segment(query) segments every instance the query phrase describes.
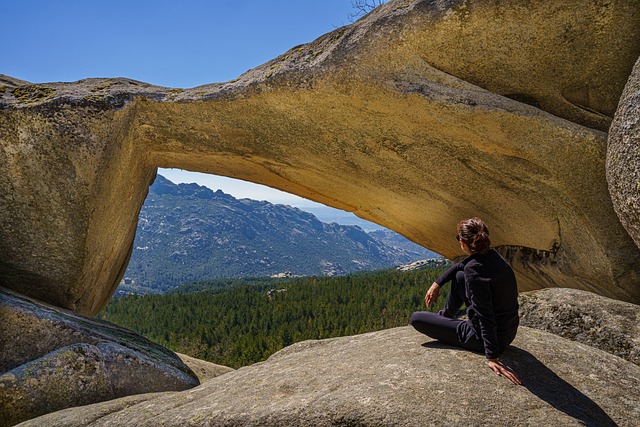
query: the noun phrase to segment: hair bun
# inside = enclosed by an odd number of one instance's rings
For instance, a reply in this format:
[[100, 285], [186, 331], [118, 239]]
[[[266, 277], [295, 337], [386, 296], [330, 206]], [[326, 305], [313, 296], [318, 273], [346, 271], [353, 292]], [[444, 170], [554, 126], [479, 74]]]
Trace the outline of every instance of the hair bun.
[[490, 249], [491, 243], [489, 237], [489, 231], [487, 225], [480, 219], [475, 217], [460, 221], [457, 228], [458, 230], [458, 234], [463, 241], [468, 245], [471, 252], [474, 253], [485, 253]]

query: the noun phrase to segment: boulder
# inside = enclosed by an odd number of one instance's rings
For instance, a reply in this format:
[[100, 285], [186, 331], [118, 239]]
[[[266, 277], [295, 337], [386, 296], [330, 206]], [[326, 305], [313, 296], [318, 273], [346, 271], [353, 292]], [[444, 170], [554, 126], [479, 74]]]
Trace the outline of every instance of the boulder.
[[45, 414], [66, 408], [114, 399], [116, 397], [112, 389], [101, 352], [96, 346], [85, 344], [75, 344], [54, 351], [40, 358], [0, 375], [0, 425], [4, 427], [12, 426], [20, 422]]
[[0, 185], [0, 285], [88, 316], [99, 312], [117, 287], [130, 255], [139, 211], [158, 167], [174, 167], [257, 182], [348, 211], [389, 228], [450, 259], [463, 254], [452, 235], [459, 218], [479, 215], [489, 224], [493, 241], [515, 266], [522, 291], [555, 286], [581, 288], [626, 301], [640, 302], [640, 251], [616, 217], [605, 179], [606, 130], [640, 48], [640, 0], [530, 2], [392, 0], [350, 26], [339, 28], [306, 45], [298, 46], [232, 81], [185, 89], [171, 89], [126, 79], [87, 79], [76, 82], [26, 85], [14, 80], [0, 90], [0, 161], [4, 177]]
[[188, 389], [199, 384], [197, 377], [174, 353], [128, 330], [103, 321], [83, 317], [72, 312], [21, 297], [10, 291], [0, 288], [0, 345], [2, 352], [0, 363], [0, 426], [12, 425], [18, 422], [67, 407], [98, 402], [128, 395], [161, 391]]
[[615, 300], [584, 291], [572, 289], [549, 288], [548, 289], [526, 292], [519, 295], [521, 325], [544, 330], [565, 338], [593, 346], [640, 366], [640, 306]]
[[440, 344], [406, 326], [362, 335], [299, 343], [283, 349], [264, 362], [242, 368], [211, 380], [189, 391], [132, 397], [62, 411], [25, 422], [21, 426], [162, 426], [324, 426], [347, 425], [367, 426], [504, 425], [552, 425], [635, 426], [640, 415], [640, 366], [590, 346], [568, 340], [540, 330], [522, 327], [511, 348], [502, 357], [520, 376], [525, 385], [519, 387], [496, 375], [485, 365], [484, 356]]
[[640, 248], [640, 59], [638, 59], [622, 95], [612, 124], [609, 132], [607, 153], [606, 172], [609, 188], [615, 209], [623, 225], [638, 246]]

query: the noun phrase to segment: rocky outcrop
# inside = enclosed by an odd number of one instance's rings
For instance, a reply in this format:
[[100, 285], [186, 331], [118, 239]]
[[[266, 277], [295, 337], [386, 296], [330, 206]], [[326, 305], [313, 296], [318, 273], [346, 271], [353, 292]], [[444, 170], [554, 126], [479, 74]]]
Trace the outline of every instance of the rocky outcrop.
[[227, 373], [235, 370], [234, 369], [226, 366], [216, 364], [199, 359], [180, 353], [175, 353], [194, 373], [197, 377], [200, 383], [203, 383], [211, 379]]
[[525, 386], [516, 386], [495, 374], [485, 366], [483, 356], [437, 343], [406, 326], [357, 336], [297, 343], [275, 354], [265, 362], [246, 367], [209, 381], [189, 391], [159, 395], [146, 395], [66, 410], [29, 421], [22, 426], [180, 426], [324, 426], [347, 425], [369, 426], [492, 425], [551, 425], [634, 426], [640, 414], [640, 367], [592, 347], [567, 340], [539, 330], [522, 327], [513, 345], [504, 355], [505, 362], [514, 368], [523, 380]]
[[637, 244], [640, 248], [640, 59], [638, 59], [620, 100], [614, 120], [609, 132], [606, 169], [609, 188], [615, 209], [622, 223]]
[[232, 81], [183, 90], [165, 88], [125, 79], [89, 79], [71, 83], [6, 86], [0, 94], [0, 161], [4, 178], [0, 183], [0, 284], [61, 307], [91, 315], [103, 308], [123, 274], [133, 241], [137, 216], [157, 167], [175, 167], [238, 178], [271, 186], [348, 211], [383, 225], [451, 259], [461, 254], [452, 232], [458, 219], [477, 214], [490, 224], [493, 242], [510, 256], [523, 290], [552, 286], [581, 288], [626, 301], [640, 302], [640, 251], [620, 224], [612, 205], [604, 174], [606, 135], [616, 104], [640, 50], [640, 0], [527, 2], [392, 0], [357, 22], [290, 51]]
[[519, 296], [521, 325], [541, 329], [565, 338], [593, 346], [634, 363], [640, 366], [640, 306], [611, 299], [587, 292], [571, 289], [550, 288], [536, 291], [521, 293]]
[[6, 426], [63, 408], [93, 403], [135, 394], [172, 390], [184, 390], [199, 385], [198, 377], [172, 352], [130, 331], [102, 321], [86, 318], [65, 310], [20, 297], [10, 291], [0, 288], [0, 345], [2, 352], [0, 363], [0, 425]]

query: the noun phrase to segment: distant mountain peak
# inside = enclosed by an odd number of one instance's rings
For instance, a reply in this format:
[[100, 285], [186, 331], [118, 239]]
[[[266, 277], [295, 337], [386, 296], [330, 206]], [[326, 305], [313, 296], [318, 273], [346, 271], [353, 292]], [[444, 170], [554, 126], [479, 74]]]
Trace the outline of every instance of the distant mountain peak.
[[406, 239], [389, 231], [377, 237], [372, 236], [356, 225], [329, 224], [322, 222], [313, 214], [291, 206], [249, 199], [238, 199], [220, 190], [215, 191], [197, 184], [176, 184], [158, 174], [155, 181], [150, 187], [149, 194], [141, 210], [131, 259], [125, 275], [131, 285], [148, 289], [167, 290], [184, 283], [218, 278], [269, 276], [286, 271], [296, 275], [339, 275], [357, 271], [385, 268], [425, 258], [425, 254], [402, 246], [396, 239]]
[[176, 184], [171, 181], [162, 175], [158, 174], [153, 184], [149, 188], [149, 193], [152, 194], [161, 195], [168, 194], [178, 196], [193, 196], [202, 199], [210, 199], [215, 197], [220, 199], [229, 198], [236, 200], [233, 196], [225, 193], [219, 189], [214, 192], [214, 191], [207, 187], [194, 183], [184, 183]]

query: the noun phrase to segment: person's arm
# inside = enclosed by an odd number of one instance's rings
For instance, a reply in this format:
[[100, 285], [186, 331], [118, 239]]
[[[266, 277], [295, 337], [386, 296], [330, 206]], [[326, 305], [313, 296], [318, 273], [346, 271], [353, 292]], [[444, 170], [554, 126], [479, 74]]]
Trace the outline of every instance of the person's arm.
[[464, 264], [461, 262], [452, 265], [440, 276], [433, 282], [440, 286], [454, 279], [457, 272], [464, 270]]
[[457, 263], [448, 268], [440, 277], [433, 282], [431, 286], [427, 291], [425, 298], [425, 303], [428, 309], [432, 303], [437, 301], [439, 294], [441, 286], [451, 280], [455, 278], [456, 273], [464, 268], [463, 263]]
[[425, 297], [425, 303], [427, 308], [429, 308], [434, 301], [435, 303], [438, 299], [440, 290], [440, 286], [437, 282], [433, 282], [431, 286], [427, 291]]
[[513, 383], [517, 385], [522, 385], [522, 382], [515, 372], [509, 367], [501, 362], [497, 359], [487, 359], [487, 365], [499, 376], [503, 376], [510, 380]]

